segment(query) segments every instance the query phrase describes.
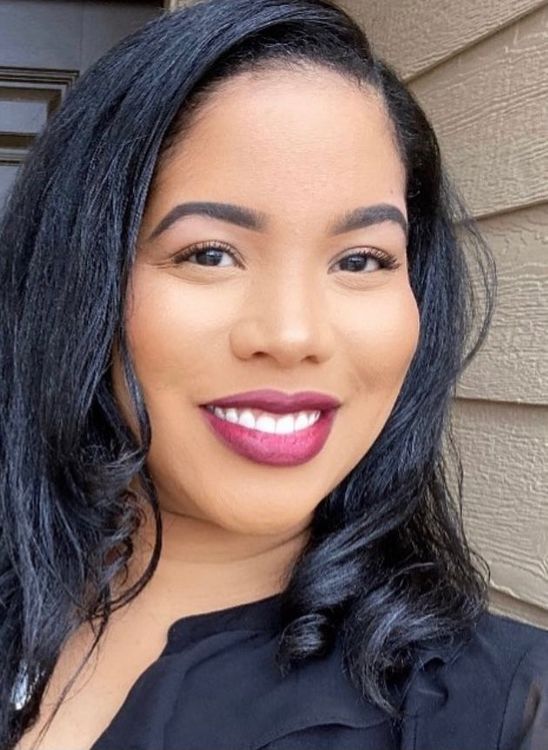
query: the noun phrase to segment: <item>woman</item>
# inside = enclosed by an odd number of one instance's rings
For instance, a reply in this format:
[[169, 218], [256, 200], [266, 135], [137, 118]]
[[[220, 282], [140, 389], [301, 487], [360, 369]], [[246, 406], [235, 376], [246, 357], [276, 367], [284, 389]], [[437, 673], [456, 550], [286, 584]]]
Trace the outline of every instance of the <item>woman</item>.
[[[206, 750], [328, 748], [447, 750], [530, 750], [547, 746], [548, 637], [544, 631], [486, 612], [486, 574], [467, 546], [460, 518], [460, 482], [453, 492], [447, 478], [451, 404], [456, 380], [482, 343], [491, 316], [494, 278], [492, 258], [444, 173], [435, 136], [421, 109], [387, 65], [375, 58], [363, 33], [348, 15], [327, 0], [206, 0], [154, 21], [109, 52], [76, 84], [37, 142], [10, 196], [1, 231], [2, 341], [2, 514], [1, 747], [84, 750]], [[481, 308], [471, 293], [472, 264], [484, 282], [486, 305]], [[457, 239], [456, 223], [469, 242], [467, 254]]]

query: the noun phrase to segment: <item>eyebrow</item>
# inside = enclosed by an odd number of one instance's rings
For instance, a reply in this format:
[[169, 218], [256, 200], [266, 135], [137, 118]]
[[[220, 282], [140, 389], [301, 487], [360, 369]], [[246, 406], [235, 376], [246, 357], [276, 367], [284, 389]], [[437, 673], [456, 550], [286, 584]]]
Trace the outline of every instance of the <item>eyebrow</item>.
[[[229, 203], [209, 202], [187, 202], [175, 206], [159, 223], [149, 236], [147, 241], [156, 238], [176, 222], [187, 216], [194, 215], [200, 215], [228, 222], [244, 228], [262, 232], [268, 227], [268, 216], [261, 212], [245, 207]], [[402, 212], [394, 204], [380, 203], [374, 205], [359, 207], [345, 214], [331, 225], [328, 234], [334, 236], [384, 222], [392, 222], [400, 225], [407, 239], [408, 231], [408, 224]]]

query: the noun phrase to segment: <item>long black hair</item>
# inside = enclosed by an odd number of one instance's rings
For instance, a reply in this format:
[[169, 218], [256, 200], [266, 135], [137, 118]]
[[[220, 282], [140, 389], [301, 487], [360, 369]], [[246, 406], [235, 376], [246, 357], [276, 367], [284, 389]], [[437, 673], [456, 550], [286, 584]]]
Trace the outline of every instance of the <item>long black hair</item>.
[[[10, 750], [37, 718], [40, 702], [64, 642], [84, 622], [100, 623], [90, 655], [102, 635], [110, 614], [136, 596], [153, 574], [161, 551], [161, 522], [157, 496], [146, 465], [151, 426], [125, 338], [123, 312], [140, 223], [155, 171], [218, 82], [241, 71], [314, 62], [382, 93], [407, 177], [409, 274], [422, 319], [419, 344], [394, 408], [377, 440], [355, 468], [317, 505], [308, 541], [290, 575], [282, 602], [283, 623], [276, 660], [283, 675], [301, 660], [326, 653], [338, 632], [342, 636], [349, 675], [363, 695], [395, 717], [399, 715], [389, 684], [413, 664], [419, 647], [469, 631], [486, 608], [488, 568], [469, 548], [463, 533], [461, 513], [462, 470], [451, 431], [451, 409], [457, 379], [483, 342], [492, 315], [496, 277], [492, 255], [443, 167], [436, 136], [422, 109], [389, 65], [376, 57], [361, 27], [330, 0], [205, 0], [156, 18], [106, 54], [77, 81], [34, 144], [7, 198], [0, 226], [0, 723], [0, 748]], [[139, 580], [114, 599], [113, 580], [128, 570], [133, 536], [144, 517], [130, 482], [140, 480], [156, 524], [156, 543], [147, 569]], [[117, 342], [139, 425], [140, 440], [128, 428], [114, 399], [111, 378], [112, 350]]]

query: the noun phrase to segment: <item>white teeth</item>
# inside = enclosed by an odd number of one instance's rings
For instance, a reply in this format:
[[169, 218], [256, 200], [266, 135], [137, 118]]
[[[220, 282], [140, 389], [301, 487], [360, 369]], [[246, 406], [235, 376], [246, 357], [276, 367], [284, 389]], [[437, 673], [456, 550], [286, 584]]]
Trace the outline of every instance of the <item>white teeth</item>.
[[220, 418], [233, 423], [237, 423], [245, 427], [272, 434], [289, 434], [307, 428], [317, 421], [321, 415], [321, 410], [311, 412], [305, 411], [293, 414], [288, 414], [278, 417], [272, 414], [263, 412], [256, 418], [250, 409], [244, 409], [240, 410], [232, 408], [226, 409], [208, 406], [207, 408], [212, 411]]
[[251, 411], [245, 410], [239, 415], [238, 422], [241, 426], [244, 426], [250, 428], [255, 428], [255, 419]]
[[[238, 422], [238, 414], [236, 410], [237, 409], [230, 408], [225, 411], [225, 417], [227, 421], [234, 423], [234, 422]], [[222, 412], [222, 410], [218, 410]]]

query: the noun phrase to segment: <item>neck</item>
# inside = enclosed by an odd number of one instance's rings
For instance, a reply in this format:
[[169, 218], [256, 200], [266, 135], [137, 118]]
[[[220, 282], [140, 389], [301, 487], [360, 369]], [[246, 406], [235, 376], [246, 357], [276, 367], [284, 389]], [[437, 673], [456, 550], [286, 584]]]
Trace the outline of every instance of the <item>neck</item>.
[[[164, 614], [167, 619], [173, 620], [181, 616], [217, 610], [264, 598], [280, 592], [286, 587], [293, 565], [309, 537], [309, 517], [300, 527], [278, 535], [249, 535], [228, 530], [209, 521], [183, 515], [162, 509], [162, 549], [158, 564], [152, 578], [138, 596], [134, 604]], [[129, 566], [129, 578], [124, 584], [125, 589], [142, 575], [150, 559], [154, 541], [154, 525], [151, 514], [148, 510], [147, 521], [140, 529], [135, 540], [135, 551]]]

